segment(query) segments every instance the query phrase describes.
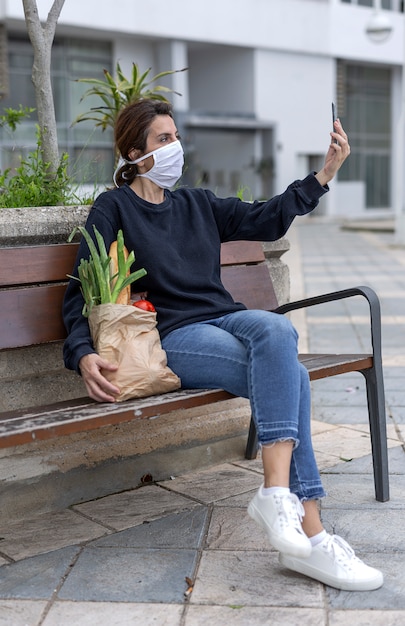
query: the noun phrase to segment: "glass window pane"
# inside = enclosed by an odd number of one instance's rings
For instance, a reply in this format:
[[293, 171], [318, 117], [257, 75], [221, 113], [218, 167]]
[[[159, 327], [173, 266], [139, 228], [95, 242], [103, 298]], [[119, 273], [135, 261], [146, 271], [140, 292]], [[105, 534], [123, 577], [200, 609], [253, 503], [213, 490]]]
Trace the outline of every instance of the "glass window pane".
[[345, 77], [343, 83], [339, 88], [338, 98], [343, 102], [341, 120], [348, 133], [352, 150], [350, 157], [344, 164], [338, 175], [339, 180], [361, 180], [366, 182], [366, 208], [388, 208], [390, 203], [391, 135], [391, 73], [389, 69], [375, 67], [359, 66], [341, 63], [338, 74]]
[[[72, 123], [79, 113], [87, 111], [93, 106], [99, 104], [99, 99], [95, 97], [79, 102], [89, 86], [75, 81], [79, 78], [103, 78], [103, 69], [112, 70], [112, 54], [110, 42], [56, 38], [52, 50], [51, 74], [60, 153], [68, 151], [72, 164], [78, 157], [81, 171], [85, 173], [87, 165], [91, 164], [89, 171], [89, 181], [105, 182], [111, 181], [113, 162], [113, 144], [112, 133], [104, 133], [91, 122], [85, 123], [72, 127]], [[35, 107], [35, 93], [31, 78], [33, 61], [32, 47], [28, 39], [10, 38], [8, 47], [10, 72], [10, 96], [2, 101], [3, 108], [10, 107], [18, 109], [20, 105]], [[36, 149], [35, 122], [38, 116], [33, 112], [29, 120], [21, 122], [14, 134], [7, 136], [4, 128], [1, 133], [4, 149], [0, 154], [1, 160], [0, 167], [4, 168], [17, 157], [16, 146], [22, 146], [25, 152]]]
[[96, 184], [112, 182], [114, 159], [113, 149], [105, 148], [74, 148], [71, 163], [71, 168], [75, 183], [82, 185], [91, 183]]
[[389, 178], [390, 164], [388, 155], [367, 155], [365, 159], [366, 175], [366, 203], [368, 207], [384, 207], [389, 206], [390, 202], [389, 195], [389, 188], [386, 184], [386, 182]]

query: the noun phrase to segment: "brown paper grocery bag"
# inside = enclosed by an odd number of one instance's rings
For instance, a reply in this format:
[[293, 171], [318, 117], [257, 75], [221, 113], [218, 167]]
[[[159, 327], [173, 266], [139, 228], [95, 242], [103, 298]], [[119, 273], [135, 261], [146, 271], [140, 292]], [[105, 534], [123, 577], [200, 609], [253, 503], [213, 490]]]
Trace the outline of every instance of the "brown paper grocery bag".
[[159, 394], [178, 389], [182, 383], [167, 365], [166, 354], [161, 345], [160, 338], [156, 325], [156, 313], [145, 311], [131, 305], [109, 304], [102, 304], [93, 307], [89, 317], [89, 325], [95, 349], [101, 357], [113, 363], [117, 363], [119, 369], [115, 372], [103, 371], [103, 375], [112, 383], [121, 389], [116, 401], [122, 401], [132, 398], [142, 397]]

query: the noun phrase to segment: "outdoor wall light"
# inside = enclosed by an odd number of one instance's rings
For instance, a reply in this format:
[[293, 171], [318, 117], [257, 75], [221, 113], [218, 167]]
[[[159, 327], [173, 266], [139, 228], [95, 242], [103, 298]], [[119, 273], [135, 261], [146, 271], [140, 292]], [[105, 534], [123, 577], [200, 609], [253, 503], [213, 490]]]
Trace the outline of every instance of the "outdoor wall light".
[[381, 0], [375, 0], [374, 8], [375, 10], [369, 22], [366, 27], [366, 33], [371, 41], [375, 43], [384, 43], [390, 36], [393, 30], [393, 28], [390, 19], [381, 10]]

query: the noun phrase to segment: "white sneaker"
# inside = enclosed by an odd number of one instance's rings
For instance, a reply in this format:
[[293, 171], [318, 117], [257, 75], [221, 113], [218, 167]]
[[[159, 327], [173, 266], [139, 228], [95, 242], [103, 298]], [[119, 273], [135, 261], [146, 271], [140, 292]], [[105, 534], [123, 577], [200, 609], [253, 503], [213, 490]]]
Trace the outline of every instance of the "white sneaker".
[[298, 557], [308, 557], [312, 549], [311, 542], [302, 530], [301, 521], [305, 513], [302, 505], [297, 496], [291, 493], [285, 494], [272, 494], [264, 497], [260, 488], [248, 506], [248, 513], [260, 526], [266, 530], [269, 540], [273, 547], [283, 553]]
[[377, 589], [383, 585], [383, 574], [378, 570], [368, 566], [356, 556], [353, 550], [345, 540], [338, 536], [328, 534], [321, 543], [313, 547], [311, 555], [307, 558], [302, 559], [280, 554], [279, 559], [280, 564], [292, 570], [303, 574], [337, 589], [351, 591], [369, 591]]

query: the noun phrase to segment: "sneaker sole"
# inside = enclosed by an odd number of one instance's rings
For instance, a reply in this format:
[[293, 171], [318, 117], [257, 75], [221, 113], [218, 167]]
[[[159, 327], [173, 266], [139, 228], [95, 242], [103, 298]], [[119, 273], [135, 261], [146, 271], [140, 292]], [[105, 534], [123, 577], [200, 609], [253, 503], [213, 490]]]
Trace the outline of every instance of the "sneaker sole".
[[291, 570], [309, 577], [329, 586], [340, 590], [351, 591], [372, 591], [381, 587], [384, 581], [383, 576], [380, 571], [373, 579], [371, 579], [360, 581], [343, 581], [331, 575], [329, 575], [308, 564], [287, 555], [279, 554], [279, 563], [285, 567]]
[[310, 556], [312, 549], [312, 547], [308, 539], [308, 545], [301, 546], [285, 540], [271, 531], [260, 512], [256, 507], [253, 502], [250, 502], [247, 511], [249, 515], [258, 525], [264, 529], [272, 546], [281, 553], [295, 557], [306, 558]]

